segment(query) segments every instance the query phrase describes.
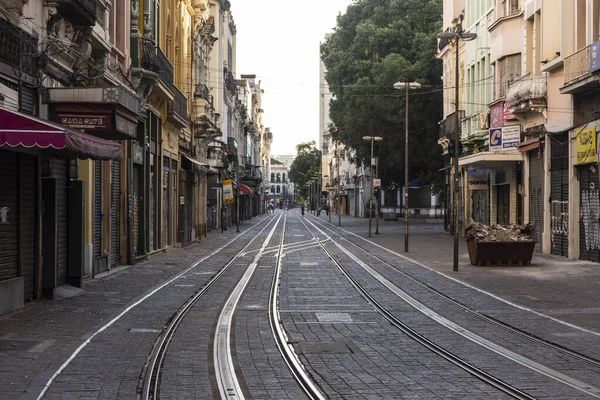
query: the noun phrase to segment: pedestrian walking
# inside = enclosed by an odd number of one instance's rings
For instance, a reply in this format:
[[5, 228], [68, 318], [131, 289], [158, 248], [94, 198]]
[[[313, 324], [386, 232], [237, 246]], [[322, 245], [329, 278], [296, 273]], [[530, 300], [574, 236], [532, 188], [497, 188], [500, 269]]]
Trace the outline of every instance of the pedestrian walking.
[[302, 204], [301, 207], [301, 215], [304, 216], [304, 210], [305, 212], [304, 204]]

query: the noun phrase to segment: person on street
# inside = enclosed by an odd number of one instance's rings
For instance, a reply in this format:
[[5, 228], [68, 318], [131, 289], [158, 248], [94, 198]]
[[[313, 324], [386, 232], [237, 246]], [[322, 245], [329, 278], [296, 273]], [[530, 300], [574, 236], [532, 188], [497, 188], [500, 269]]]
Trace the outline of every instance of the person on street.
[[305, 208], [304, 209], [304, 204], [302, 204], [301, 207], [301, 215], [304, 216], [304, 212]]

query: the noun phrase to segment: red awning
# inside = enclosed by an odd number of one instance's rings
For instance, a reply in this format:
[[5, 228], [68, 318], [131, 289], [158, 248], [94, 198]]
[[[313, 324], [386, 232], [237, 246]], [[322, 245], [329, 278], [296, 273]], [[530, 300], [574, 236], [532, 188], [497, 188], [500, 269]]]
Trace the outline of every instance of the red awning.
[[123, 147], [118, 143], [99, 138], [61, 125], [53, 122], [0, 108], [0, 147], [10, 147], [34, 153], [47, 154], [68, 157], [66, 158], [118, 159], [122, 158]]
[[238, 186], [239, 190], [243, 192], [243, 193], [247, 195], [251, 195], [252, 193], [252, 189], [246, 185], [239, 183]]
[[540, 147], [541, 143], [538, 137], [537, 139], [532, 139], [521, 143], [517, 145], [517, 149], [518, 148], [520, 152], [524, 152], [536, 149], [536, 148]]

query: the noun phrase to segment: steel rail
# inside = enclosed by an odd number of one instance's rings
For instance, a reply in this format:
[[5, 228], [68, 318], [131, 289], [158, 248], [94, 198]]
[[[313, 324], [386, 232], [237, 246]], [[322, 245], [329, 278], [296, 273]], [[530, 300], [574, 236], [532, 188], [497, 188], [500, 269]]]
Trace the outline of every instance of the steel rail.
[[258, 262], [262, 256], [278, 226], [282, 216], [281, 214], [265, 239], [259, 251], [255, 256], [252, 262], [226, 301], [218, 318], [214, 336], [213, 356], [216, 379], [222, 399], [242, 400], [246, 398], [245, 397], [237, 376], [231, 352], [231, 330], [233, 317], [238, 303], [258, 265]]
[[270, 219], [268, 223], [239, 251], [218, 271], [213, 275], [205, 285], [188, 298], [184, 304], [175, 312], [153, 345], [152, 349], [148, 358], [140, 375], [136, 399], [145, 400], [154, 400], [159, 398], [160, 388], [160, 381], [163, 363], [170, 343], [180, 324], [190, 310], [197, 302], [233, 264], [235, 260], [242, 256], [246, 253], [248, 248], [261, 233], [266, 230], [275, 219]]
[[[299, 384], [301, 388], [310, 399], [319, 400], [324, 400], [327, 398], [313, 380], [300, 360], [289, 341], [283, 325], [279, 311], [279, 292], [281, 275], [285, 234], [285, 230], [287, 219], [287, 215], [284, 220], [283, 231], [277, 256], [277, 266], [273, 278], [271, 288], [269, 304], [269, 322], [278, 348], [285, 362]], [[288, 249], [293, 246], [287, 246]]]
[[[367, 301], [372, 304], [375, 309], [394, 326], [400, 330], [410, 338], [451, 363], [504, 393], [516, 399], [531, 400], [535, 398], [503, 381], [463, 360], [451, 352], [443, 348], [411, 328], [397, 318], [376, 300], [351, 274], [326, 246], [322, 244], [320, 239], [313, 233], [311, 232], [322, 248], [350, 282]], [[308, 221], [315, 229], [328, 238], [329, 236], [312, 222]], [[337, 247], [342, 249], [342, 246], [334, 242]]]

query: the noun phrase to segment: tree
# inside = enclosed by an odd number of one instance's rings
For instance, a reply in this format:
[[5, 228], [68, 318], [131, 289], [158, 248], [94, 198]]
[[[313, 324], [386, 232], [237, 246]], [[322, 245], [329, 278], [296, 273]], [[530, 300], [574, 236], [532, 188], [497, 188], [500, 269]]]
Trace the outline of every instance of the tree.
[[362, 139], [363, 136], [382, 136], [384, 140], [375, 144], [375, 152], [381, 167], [378, 174], [386, 188], [404, 183], [404, 128], [405, 102], [404, 91], [393, 89], [393, 83], [418, 81], [424, 88], [409, 91], [409, 165], [410, 181], [417, 180], [426, 186], [442, 176], [438, 172], [442, 165], [441, 152], [437, 142], [439, 132], [438, 121], [442, 119], [441, 62], [435, 58], [437, 41], [436, 36], [442, 29], [442, 0], [363, 0], [351, 4], [344, 15], [338, 16], [337, 27], [321, 46], [321, 57], [326, 67], [326, 79], [333, 96], [330, 112], [330, 118], [335, 126], [332, 132], [333, 138], [356, 150], [357, 163], [369, 163], [370, 153], [370, 143]]
[[296, 187], [302, 189], [305, 196], [308, 196], [308, 182], [316, 176], [319, 176], [322, 154], [317, 148], [315, 140], [310, 142], [296, 145], [297, 155], [289, 169], [289, 177]]

